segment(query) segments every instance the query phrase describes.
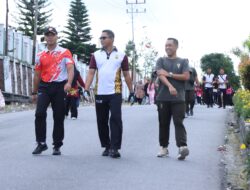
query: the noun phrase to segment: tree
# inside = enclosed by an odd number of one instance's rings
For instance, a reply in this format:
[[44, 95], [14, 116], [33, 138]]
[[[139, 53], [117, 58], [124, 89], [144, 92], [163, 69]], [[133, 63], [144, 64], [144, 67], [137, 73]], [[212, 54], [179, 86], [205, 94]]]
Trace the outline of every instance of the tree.
[[154, 48], [152, 45], [152, 42], [147, 38], [141, 42], [140, 45], [141, 48], [139, 56], [142, 58], [144, 70], [144, 77], [150, 77], [153, 71], [155, 66], [156, 60], [158, 53]]
[[232, 50], [235, 55], [240, 58], [239, 71], [241, 79], [243, 85], [246, 89], [250, 90], [250, 55], [249, 57], [250, 51], [250, 35], [247, 40], [243, 43], [243, 51], [241, 48], [237, 47]]
[[82, 0], [72, 0], [70, 6], [68, 23], [66, 27], [67, 30], [66, 30], [62, 32], [66, 35], [61, 42], [62, 46], [69, 49], [72, 53], [77, 55], [79, 60], [81, 60], [86, 63], [88, 64], [90, 60], [91, 55], [96, 49], [96, 45], [90, 44], [91, 37], [90, 33], [91, 29], [89, 26], [89, 21], [86, 7]]
[[[129, 66], [130, 70], [134, 69], [132, 67], [132, 63], [134, 60], [135, 66], [135, 70], [136, 72], [140, 72], [139, 66], [137, 62], [139, 57], [135, 48], [135, 46], [133, 42], [132, 41], [128, 41], [128, 43], [126, 45], [125, 53], [127, 56], [129, 60]], [[134, 59], [133, 61], [133, 50], [135, 54]]]
[[220, 53], [211, 53], [213, 54], [204, 55], [201, 59], [201, 68], [203, 72], [207, 72], [206, 71], [209, 66], [212, 70], [213, 74], [215, 74], [216, 77], [217, 75], [218, 77], [220, 68], [224, 68], [225, 72], [228, 76], [230, 85], [235, 89], [237, 89], [240, 87], [240, 83], [239, 76], [236, 75], [234, 70], [233, 63], [230, 57]]
[[[23, 32], [24, 34], [33, 38], [34, 29], [35, 13], [35, 0], [17, 0], [16, 4], [19, 11], [19, 13], [17, 17], [15, 17], [15, 19], [18, 24], [18, 30]], [[48, 0], [37, 0], [38, 2], [38, 11], [37, 28], [37, 32], [38, 36], [43, 34], [45, 29], [51, 21], [50, 18], [52, 14], [52, 9], [48, 9], [51, 3], [48, 2]]]

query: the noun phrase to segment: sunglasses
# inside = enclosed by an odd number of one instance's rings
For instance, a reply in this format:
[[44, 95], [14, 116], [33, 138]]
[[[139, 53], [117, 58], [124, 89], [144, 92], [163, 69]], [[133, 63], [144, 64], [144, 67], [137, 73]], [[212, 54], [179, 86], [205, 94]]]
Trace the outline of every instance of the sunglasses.
[[103, 40], [104, 40], [110, 37], [104, 36], [103, 36], [98, 39]]

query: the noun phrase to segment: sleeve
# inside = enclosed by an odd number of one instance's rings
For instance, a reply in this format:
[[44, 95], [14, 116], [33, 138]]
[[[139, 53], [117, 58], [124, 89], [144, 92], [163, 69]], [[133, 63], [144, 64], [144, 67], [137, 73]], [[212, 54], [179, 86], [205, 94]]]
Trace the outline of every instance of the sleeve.
[[79, 73], [77, 80], [83, 88], [85, 88], [85, 84], [80, 74]]
[[213, 81], [217, 80], [219, 77], [214, 76], [213, 79]]
[[194, 67], [193, 71], [194, 69], [194, 75], [196, 79], [197, 75], [198, 77], [196, 69]]
[[189, 65], [187, 59], [184, 59], [183, 64], [183, 72], [182, 70], [183, 74], [185, 72], [189, 72]]
[[96, 61], [94, 55], [92, 55], [90, 61], [89, 68], [92, 69], [97, 69]]
[[206, 77], [204, 75], [202, 79], [204, 81], [206, 81]]
[[40, 55], [38, 55], [40, 54], [36, 55], [35, 62], [35, 70], [37, 71], [41, 71], [42, 70], [42, 66], [40, 60]]
[[122, 71], [129, 71], [129, 68], [128, 57], [125, 55], [121, 64]]
[[74, 62], [71, 52], [68, 50], [67, 49], [64, 55], [64, 60], [66, 65], [70, 64], [74, 64]]
[[156, 63], [156, 68], [155, 66], [156, 70], [156, 71], [162, 69], [163, 68], [162, 65], [162, 58], [159, 58]]

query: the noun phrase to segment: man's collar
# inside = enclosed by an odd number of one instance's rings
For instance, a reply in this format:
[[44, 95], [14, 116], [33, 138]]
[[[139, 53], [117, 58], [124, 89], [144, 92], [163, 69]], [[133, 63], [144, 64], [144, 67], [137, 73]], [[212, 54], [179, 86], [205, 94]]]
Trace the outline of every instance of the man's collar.
[[[119, 51], [118, 50], [114, 45], [113, 48], [111, 52], [115, 51]], [[104, 49], [102, 46], [101, 51], [103, 51], [107, 52], [105, 48]]]
[[57, 46], [52, 50], [50, 50], [46, 47], [45, 51], [47, 52], [45, 53], [50, 52], [57, 51], [59, 47], [58, 43]]

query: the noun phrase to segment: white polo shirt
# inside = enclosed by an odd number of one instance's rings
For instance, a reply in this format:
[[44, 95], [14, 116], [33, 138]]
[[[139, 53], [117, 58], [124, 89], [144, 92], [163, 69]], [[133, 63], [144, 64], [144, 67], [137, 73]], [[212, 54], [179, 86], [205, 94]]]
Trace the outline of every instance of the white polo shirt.
[[[225, 83], [227, 80], [227, 75], [225, 74], [223, 75], [218, 75], [218, 80], [220, 84], [219, 85], [219, 89], [226, 89], [227, 87]], [[224, 84], [221, 84], [222, 83]]]
[[128, 71], [129, 69], [128, 59], [125, 53], [118, 51], [115, 47], [111, 53], [107, 52], [103, 49], [96, 51], [92, 57], [91, 58], [89, 68], [91, 69], [95, 69], [97, 70], [96, 77], [96, 82], [95, 91], [96, 95], [109, 95], [113, 94], [122, 93], [122, 88], [121, 71]]
[[204, 81], [208, 83], [205, 83], [205, 87], [208, 88], [213, 88], [213, 84], [212, 84], [214, 80], [214, 74], [210, 73], [212, 74], [205, 74], [203, 78], [203, 82]]

